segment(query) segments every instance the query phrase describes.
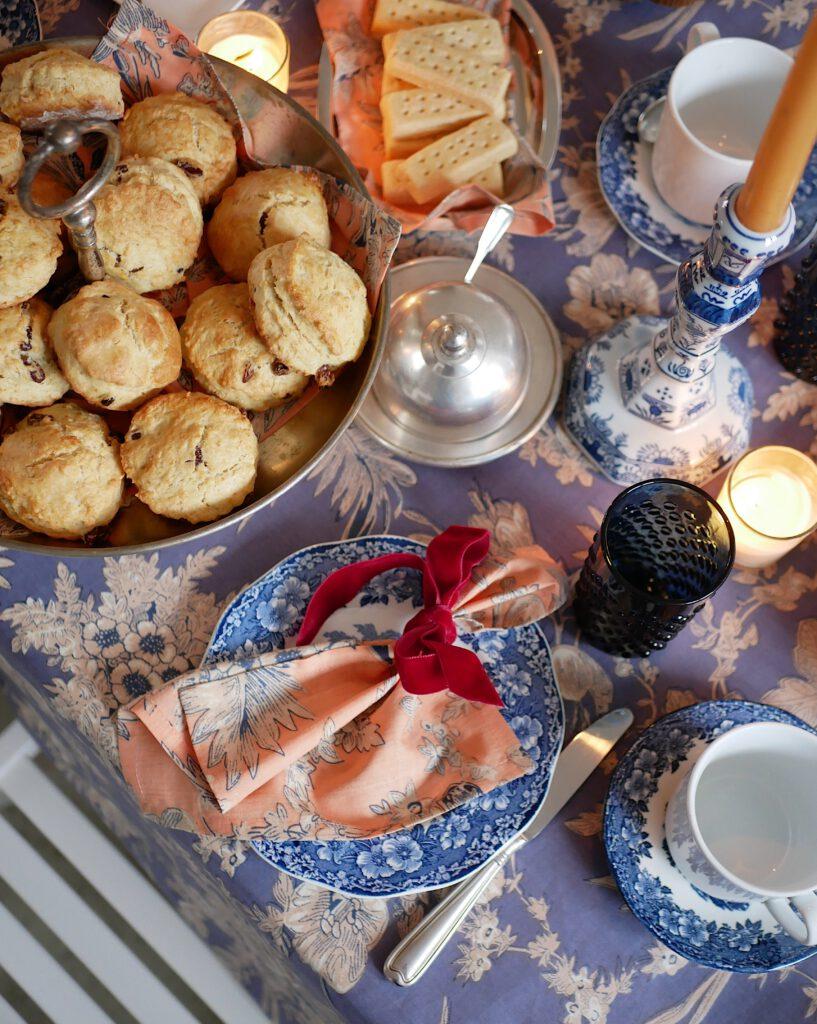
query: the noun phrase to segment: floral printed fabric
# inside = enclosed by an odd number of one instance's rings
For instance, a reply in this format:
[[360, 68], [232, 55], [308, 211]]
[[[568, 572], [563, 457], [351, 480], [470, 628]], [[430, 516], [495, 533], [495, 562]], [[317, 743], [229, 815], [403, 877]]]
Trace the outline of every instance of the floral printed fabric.
[[[118, 713], [119, 754], [123, 771], [145, 811], [206, 835], [239, 833], [245, 838], [340, 839], [377, 836], [416, 824], [523, 775], [532, 765], [522, 743], [495, 706], [466, 701], [447, 691], [408, 695], [393, 672], [389, 651], [416, 607], [409, 601], [380, 603], [380, 591], [405, 569], [380, 574], [353, 603], [330, 616], [313, 644], [274, 650], [234, 662], [217, 662], [158, 685], [154, 673], [149, 690]], [[564, 578], [543, 549], [530, 546], [503, 557], [491, 554], [473, 571], [453, 609], [458, 631], [525, 625], [550, 613], [563, 600]], [[104, 630], [96, 643], [119, 644], [114, 630]], [[440, 752], [433, 741], [438, 732], [446, 736]], [[444, 724], [455, 717], [456, 729], [444, 730]], [[290, 587], [303, 600], [296, 577]]]
[[[476, 231], [484, 225], [498, 199], [477, 186], [465, 186], [456, 190], [432, 208], [424, 207], [396, 208], [383, 199], [380, 186], [380, 166], [384, 159], [383, 141], [379, 109], [383, 63], [380, 41], [371, 37], [369, 31], [374, 6], [372, 0], [318, 0], [316, 10], [334, 67], [332, 99], [340, 142], [357, 167], [365, 174], [367, 187], [376, 200], [400, 221], [405, 231], [432, 230], [436, 232], [453, 230]], [[535, 162], [529, 147], [524, 142], [515, 156], [505, 164], [511, 176], [516, 168], [523, 169], [526, 176], [532, 172], [532, 184], [528, 195], [512, 203], [516, 215], [510, 231], [520, 235], [541, 236], [553, 228], [554, 220], [547, 174], [541, 164]], [[506, 33], [511, 6], [510, 0], [463, 0], [497, 17]], [[511, 91], [519, 86], [512, 83]]]

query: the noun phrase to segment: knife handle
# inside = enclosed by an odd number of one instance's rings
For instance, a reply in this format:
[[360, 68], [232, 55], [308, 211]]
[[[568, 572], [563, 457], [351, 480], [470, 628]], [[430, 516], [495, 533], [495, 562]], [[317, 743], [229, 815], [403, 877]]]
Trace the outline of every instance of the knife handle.
[[404, 937], [384, 961], [383, 972], [385, 977], [399, 986], [410, 986], [419, 980], [457, 931], [468, 914], [493, 879], [504, 866], [513, 852], [525, 843], [517, 836], [502, 848], [468, 879], [457, 885], [444, 899], [428, 912], [420, 923]]

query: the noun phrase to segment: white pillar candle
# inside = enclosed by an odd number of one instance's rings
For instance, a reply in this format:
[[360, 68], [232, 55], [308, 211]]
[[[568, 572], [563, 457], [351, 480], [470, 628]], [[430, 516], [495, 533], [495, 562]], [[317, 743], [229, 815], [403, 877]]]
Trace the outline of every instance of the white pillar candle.
[[203, 27], [198, 39], [198, 47], [211, 55], [229, 62], [268, 82], [283, 92], [287, 91], [289, 79], [289, 42], [281, 27], [270, 17], [255, 11], [236, 11], [215, 17]]
[[812, 459], [795, 449], [779, 446], [769, 446], [748, 452], [733, 467], [717, 500], [732, 524], [735, 534], [736, 564], [748, 568], [762, 568], [775, 562], [814, 530], [817, 525], [817, 466]]

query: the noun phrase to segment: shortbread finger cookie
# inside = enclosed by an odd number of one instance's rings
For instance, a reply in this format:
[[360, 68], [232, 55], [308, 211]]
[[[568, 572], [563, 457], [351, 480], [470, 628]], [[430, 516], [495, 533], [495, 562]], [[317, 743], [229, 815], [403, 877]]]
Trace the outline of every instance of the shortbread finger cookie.
[[8, 188], [16, 183], [22, 172], [25, 160], [21, 132], [17, 126], [4, 122], [0, 122], [0, 186]]
[[450, 132], [483, 116], [482, 111], [476, 107], [440, 93], [418, 89], [411, 89], [383, 95], [380, 102], [384, 137], [396, 140], [411, 139], [428, 135]]
[[217, 398], [199, 393], [177, 392], [161, 395], [151, 400], [134, 415], [122, 449], [122, 462], [127, 474], [136, 486], [138, 498], [158, 514], [195, 523], [210, 521], [228, 513], [245, 499], [254, 486], [258, 459], [258, 443], [251, 425], [244, 413]]
[[493, 18], [480, 18], [414, 28], [389, 34], [383, 37], [382, 44], [384, 54], [387, 58], [398, 37], [404, 41], [420, 40], [431, 41], [467, 54], [472, 54], [482, 61], [494, 64], [502, 63], [505, 58], [505, 46], [499, 22]]
[[329, 246], [331, 238], [327, 208], [318, 179], [310, 174], [282, 167], [249, 172], [227, 189], [210, 222], [207, 233], [209, 247], [220, 266], [234, 281], [245, 281], [252, 258], [267, 247], [304, 235], [325, 247]]
[[519, 147], [516, 137], [505, 124], [488, 116], [452, 133], [422, 149], [403, 162], [402, 172], [415, 203], [424, 203], [440, 199], [455, 189], [472, 181], [491, 167], [514, 155]]
[[121, 505], [124, 486], [124, 476], [119, 458], [119, 444], [110, 434], [104, 420], [69, 401], [39, 409], [29, 414], [0, 445], [0, 507], [10, 518], [32, 530], [57, 538], [76, 539], [111, 521]]
[[181, 368], [181, 347], [178, 329], [173, 318], [159, 302], [140, 295], [128, 286], [111, 279], [87, 284], [71, 299], [56, 310], [48, 326], [48, 332], [61, 367], [73, 390], [95, 406], [112, 411], [134, 409], [177, 379]]
[[69, 390], [69, 384], [60, 369], [46, 333], [52, 310], [42, 299], [35, 297], [19, 305], [0, 309], [0, 402], [33, 407], [41, 407], [57, 401]]
[[268, 248], [255, 257], [249, 269], [248, 282], [256, 325], [269, 348], [286, 366], [302, 373], [314, 375], [318, 384], [324, 386], [332, 383], [339, 367], [358, 358], [366, 343], [371, 321], [365, 286], [353, 268], [337, 255], [303, 237]]
[[150, 157], [131, 157], [117, 165], [110, 179], [96, 198], [96, 231], [99, 250], [107, 274], [126, 283], [140, 293], [169, 287], [183, 279], [186, 270], [194, 260], [203, 234], [203, 219], [198, 197], [184, 172], [166, 160]]
[[25, 127], [31, 127], [59, 117], [100, 117], [108, 119], [122, 118], [124, 107], [119, 73], [70, 50], [62, 48], [49, 48], [6, 66], [3, 72], [0, 87], [0, 111], [12, 121]]
[[191, 304], [181, 330], [181, 337], [184, 361], [201, 387], [207, 392], [243, 409], [261, 411], [282, 405], [303, 392], [309, 380], [308, 376], [286, 368], [269, 349], [258, 333], [250, 306], [248, 286], [244, 283], [212, 287], [195, 298]]
[[24, 211], [13, 193], [6, 191], [0, 193], [0, 308], [17, 305], [33, 296], [48, 283], [56, 268], [58, 258], [63, 248], [60, 236], [61, 221], [57, 220], [45, 220], [31, 217]]
[[209, 105], [179, 92], [148, 97], [130, 107], [120, 127], [120, 136], [123, 156], [157, 157], [170, 161], [186, 174], [201, 203], [206, 205], [218, 199], [226, 187], [235, 180], [237, 173], [236, 145], [230, 125]]
[[395, 31], [440, 23], [488, 18], [486, 14], [465, 4], [447, 2], [447, 0], [377, 0], [371, 26], [371, 36], [380, 37]]

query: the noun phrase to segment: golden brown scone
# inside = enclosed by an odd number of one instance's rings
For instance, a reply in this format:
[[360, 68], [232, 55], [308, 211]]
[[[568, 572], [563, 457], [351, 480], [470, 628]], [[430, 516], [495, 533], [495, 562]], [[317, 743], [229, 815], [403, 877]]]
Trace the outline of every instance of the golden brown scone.
[[215, 397], [198, 393], [176, 392], [161, 395], [151, 400], [135, 413], [121, 451], [124, 470], [136, 486], [139, 499], [158, 514], [195, 523], [214, 520], [238, 506], [253, 489], [258, 459], [258, 443], [250, 422], [241, 411]]
[[62, 251], [59, 220], [44, 220], [30, 217], [20, 206], [16, 197], [10, 192], [0, 192], [0, 308], [16, 305], [30, 298], [46, 285], [56, 269], [57, 260]]
[[226, 190], [210, 221], [207, 231], [208, 244], [219, 265], [235, 281], [245, 281], [252, 260], [261, 250], [304, 234], [322, 246], [329, 247], [331, 239], [327, 208], [319, 182], [314, 176], [287, 168], [279, 167], [250, 172], [240, 178]]
[[117, 165], [110, 180], [96, 197], [96, 235], [105, 270], [110, 276], [125, 282], [140, 293], [168, 287], [183, 279], [186, 270], [194, 260], [202, 237], [203, 223], [200, 203], [185, 173], [169, 162], [158, 158], [131, 157]]
[[21, 133], [19, 128], [9, 123], [0, 121], [0, 186], [7, 188], [15, 184], [19, 178], [24, 165], [24, 153]]
[[46, 329], [52, 313], [49, 306], [39, 298], [35, 297], [19, 305], [0, 310], [0, 403], [39, 407], [53, 403], [60, 399], [69, 388], [69, 384], [59, 369]]
[[120, 127], [123, 158], [133, 155], [164, 158], [180, 168], [188, 177], [201, 203], [205, 205], [219, 198], [226, 187], [235, 180], [237, 172], [236, 146], [230, 125], [212, 107], [183, 93], [178, 92], [149, 97], [133, 105], [128, 111]]
[[303, 391], [310, 379], [305, 375], [283, 368], [258, 334], [250, 307], [248, 286], [244, 283], [212, 287], [195, 298], [191, 304], [181, 330], [181, 339], [184, 362], [204, 390], [232, 404], [248, 410], [261, 411], [281, 405]]
[[71, 50], [62, 48], [48, 48], [5, 67], [0, 86], [0, 110], [12, 121], [27, 127], [60, 117], [99, 117], [116, 120], [124, 115], [124, 105], [118, 73]]
[[31, 412], [0, 445], [0, 507], [10, 518], [34, 531], [60, 538], [79, 538], [111, 521], [121, 505], [124, 483], [124, 477], [119, 458], [119, 444], [109, 433], [105, 420], [66, 401]]
[[321, 386], [331, 384], [339, 367], [358, 358], [366, 343], [371, 321], [365, 285], [356, 272], [339, 256], [303, 236], [265, 249], [255, 257], [248, 272], [248, 283], [254, 316], [259, 332], [272, 352], [289, 368], [313, 375]]
[[111, 280], [89, 283], [55, 311], [48, 327], [48, 333], [61, 367], [73, 390], [96, 406], [110, 410], [127, 410], [135, 408], [177, 379], [181, 366], [181, 348], [178, 330], [172, 317], [159, 302], [142, 296], [126, 285]]

